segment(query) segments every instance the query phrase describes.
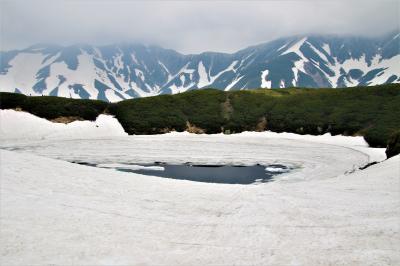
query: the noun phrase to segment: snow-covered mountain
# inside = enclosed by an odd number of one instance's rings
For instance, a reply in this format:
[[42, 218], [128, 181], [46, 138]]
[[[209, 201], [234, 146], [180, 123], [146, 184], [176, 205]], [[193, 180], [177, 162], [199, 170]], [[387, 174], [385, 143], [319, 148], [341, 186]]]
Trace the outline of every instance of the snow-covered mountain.
[[198, 54], [184, 55], [175, 51], [154, 46], [146, 46], [138, 44], [123, 44], [103, 46], [75, 45], [66, 47], [42, 44], [33, 46], [26, 49], [1, 52], [0, 77], [0, 91], [18, 92], [29, 95], [50, 95], [77, 98], [87, 98], [111, 101], [164, 94], [172, 94], [200, 88], [216, 88], [224, 90], [236, 90], [256, 88], [311, 87], [345, 87], [363, 85], [373, 85], [400, 82], [400, 33], [396, 32], [377, 38], [351, 37], [312, 35], [283, 38], [244, 49], [232, 54], [209, 52]]

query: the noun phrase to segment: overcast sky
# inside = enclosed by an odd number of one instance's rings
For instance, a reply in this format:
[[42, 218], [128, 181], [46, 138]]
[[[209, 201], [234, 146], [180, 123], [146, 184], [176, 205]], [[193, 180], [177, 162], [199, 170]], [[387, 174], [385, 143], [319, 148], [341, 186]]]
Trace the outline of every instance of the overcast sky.
[[307, 33], [369, 35], [379, 35], [399, 28], [400, 0], [390, 1], [381, 0], [371, 1], [316, 1], [187, 1], [140, 1], [118, 0], [53, 0], [49, 1], [31, 0], [0, 0], [1, 19], [0, 46], [1, 50], [21, 48], [40, 42], [64, 44], [78, 43], [105, 44], [123, 42], [140, 42], [157, 44], [164, 47], [174, 49], [184, 53], [195, 53], [205, 51], [233, 52], [244, 47], [267, 41], [284, 36]]

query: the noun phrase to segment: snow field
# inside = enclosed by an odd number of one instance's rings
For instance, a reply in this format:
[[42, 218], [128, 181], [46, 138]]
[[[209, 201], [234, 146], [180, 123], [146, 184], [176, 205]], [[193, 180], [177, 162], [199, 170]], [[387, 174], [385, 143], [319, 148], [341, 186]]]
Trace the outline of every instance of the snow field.
[[[176, 133], [148, 136], [125, 136], [117, 120], [108, 116], [100, 116], [95, 122], [79, 121], [66, 125], [53, 123], [26, 113], [1, 110], [0, 177], [0, 262], [6, 265], [60, 264], [89, 265], [398, 265], [400, 261], [400, 196], [400, 155], [361, 171], [356, 168], [373, 160], [383, 160], [384, 149], [369, 149], [362, 138], [338, 136], [301, 136], [297, 134], [265, 132], [259, 133], [249, 132], [233, 135], [195, 135], [187, 133]], [[69, 160], [101, 163], [105, 166], [161, 161], [172, 162], [256, 164], [260, 162], [281, 163], [298, 167], [295, 171], [282, 174], [276, 181], [258, 185], [235, 185], [203, 183], [155, 177], [72, 164]]]

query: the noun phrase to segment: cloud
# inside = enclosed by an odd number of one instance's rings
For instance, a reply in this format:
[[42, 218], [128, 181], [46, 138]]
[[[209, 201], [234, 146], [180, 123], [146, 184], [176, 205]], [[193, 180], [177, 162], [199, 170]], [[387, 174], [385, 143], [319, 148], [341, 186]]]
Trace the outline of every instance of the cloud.
[[65, 44], [80, 43], [103, 44], [122, 42], [142, 42], [156, 44], [186, 53], [195, 53], [203, 51], [214, 51], [233, 52], [244, 47], [284, 36], [307, 33], [348, 34], [372, 36], [382, 34], [395, 29], [399, 30], [399, 1], [228, 1], [151, 1], [105, 0], [42, 0], [38, 1], [4, 0], [0, 3], [1, 15], [1, 50], [21, 48], [40, 42]]

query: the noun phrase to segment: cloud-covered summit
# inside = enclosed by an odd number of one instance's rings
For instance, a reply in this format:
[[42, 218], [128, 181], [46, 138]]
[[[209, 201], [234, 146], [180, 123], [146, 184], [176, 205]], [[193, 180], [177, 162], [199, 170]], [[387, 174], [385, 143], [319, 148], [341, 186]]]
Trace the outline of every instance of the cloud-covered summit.
[[247, 46], [285, 36], [314, 33], [327, 34], [380, 35], [386, 32], [399, 29], [399, 1], [254, 1], [141, 1], [77, 0], [73, 1], [61, 0], [32, 0], [28, 1], [18, 0], [2, 0], [0, 4], [1, 16], [1, 51], [27, 47], [35, 43], [55, 43], [65, 45], [79, 43], [87, 43], [98, 45], [122, 42], [135, 42], [155, 44], [185, 53], [198, 53], [204, 51], [232, 52]]

